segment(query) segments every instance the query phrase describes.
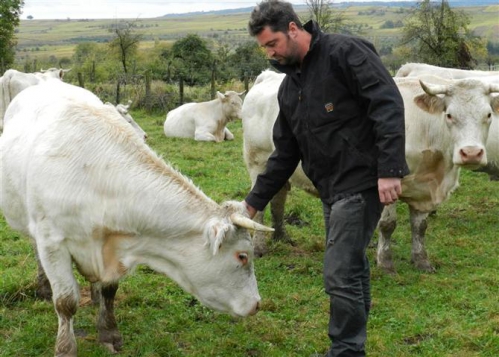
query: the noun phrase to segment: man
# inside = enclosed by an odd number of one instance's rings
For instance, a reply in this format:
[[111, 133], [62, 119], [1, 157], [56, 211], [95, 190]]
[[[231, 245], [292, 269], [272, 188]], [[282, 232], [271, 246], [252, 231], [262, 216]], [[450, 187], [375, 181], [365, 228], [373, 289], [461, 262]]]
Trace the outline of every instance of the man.
[[275, 150], [268, 160], [266, 171], [259, 176], [253, 188], [244, 201], [251, 217], [263, 209], [290, 177], [301, 160], [305, 172], [318, 190], [323, 204], [327, 238], [324, 263], [324, 280], [326, 293], [330, 296], [330, 320], [328, 333], [332, 343], [327, 356], [365, 356], [366, 327], [371, 302], [370, 293], [370, 273], [366, 250], [377, 224], [384, 204], [393, 204], [401, 193], [401, 178], [409, 173], [405, 158], [405, 137], [403, 100], [393, 80], [382, 64], [372, 44], [360, 38], [335, 34], [323, 34], [313, 20], [302, 26], [290, 3], [278, 0], [265, 0], [252, 10], [248, 31], [266, 51], [276, 69], [286, 74], [278, 93], [280, 111], [273, 130]]

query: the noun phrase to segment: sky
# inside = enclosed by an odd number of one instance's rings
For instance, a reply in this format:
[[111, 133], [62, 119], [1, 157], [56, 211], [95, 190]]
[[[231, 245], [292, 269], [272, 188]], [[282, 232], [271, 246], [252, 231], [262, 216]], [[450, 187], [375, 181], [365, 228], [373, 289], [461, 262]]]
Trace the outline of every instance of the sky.
[[[22, 11], [21, 19], [26, 19], [29, 15], [36, 19], [115, 19], [127, 18], [140, 19], [158, 17], [168, 14], [193, 12], [198, 11], [206, 11], [252, 7], [256, 5], [260, 0], [199, 0], [201, 1], [187, 0], [182, 1], [176, 0], [24, 0], [25, 4]], [[305, 0], [287, 0], [293, 4], [305, 5]], [[335, 0], [332, 3], [338, 3], [343, 1]], [[367, 0], [348, 0], [351, 1], [369, 1]]]

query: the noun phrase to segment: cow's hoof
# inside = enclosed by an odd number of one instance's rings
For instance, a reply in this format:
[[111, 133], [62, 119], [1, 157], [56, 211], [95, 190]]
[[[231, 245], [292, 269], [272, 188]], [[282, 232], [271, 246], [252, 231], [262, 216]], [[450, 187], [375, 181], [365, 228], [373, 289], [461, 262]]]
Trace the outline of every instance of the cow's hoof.
[[429, 273], [435, 273], [436, 271], [436, 269], [426, 260], [421, 260], [419, 261], [413, 261], [415, 268], [421, 271]]

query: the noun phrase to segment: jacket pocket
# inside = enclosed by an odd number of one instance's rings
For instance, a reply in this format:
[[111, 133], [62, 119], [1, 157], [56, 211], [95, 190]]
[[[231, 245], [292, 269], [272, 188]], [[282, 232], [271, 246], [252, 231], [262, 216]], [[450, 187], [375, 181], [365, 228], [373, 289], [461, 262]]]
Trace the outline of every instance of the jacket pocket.
[[364, 90], [375, 85], [379, 84], [379, 79], [375, 75], [376, 72], [368, 61], [366, 56], [362, 55], [351, 59], [350, 63], [352, 70], [355, 75], [361, 89]]

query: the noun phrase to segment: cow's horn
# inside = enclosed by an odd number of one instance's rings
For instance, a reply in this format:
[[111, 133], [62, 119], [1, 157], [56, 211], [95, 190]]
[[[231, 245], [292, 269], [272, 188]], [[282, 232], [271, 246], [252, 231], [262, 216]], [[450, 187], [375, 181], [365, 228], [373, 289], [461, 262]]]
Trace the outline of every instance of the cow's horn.
[[448, 92], [449, 87], [446, 85], [429, 84], [425, 84], [422, 80], [419, 80], [421, 86], [426, 93], [430, 95], [445, 94], [449, 93]]
[[236, 225], [244, 228], [267, 232], [272, 232], [275, 230], [274, 229], [263, 225], [258, 223], [254, 221], [249, 218], [242, 215], [241, 214], [233, 213], [230, 217], [231, 221]]

